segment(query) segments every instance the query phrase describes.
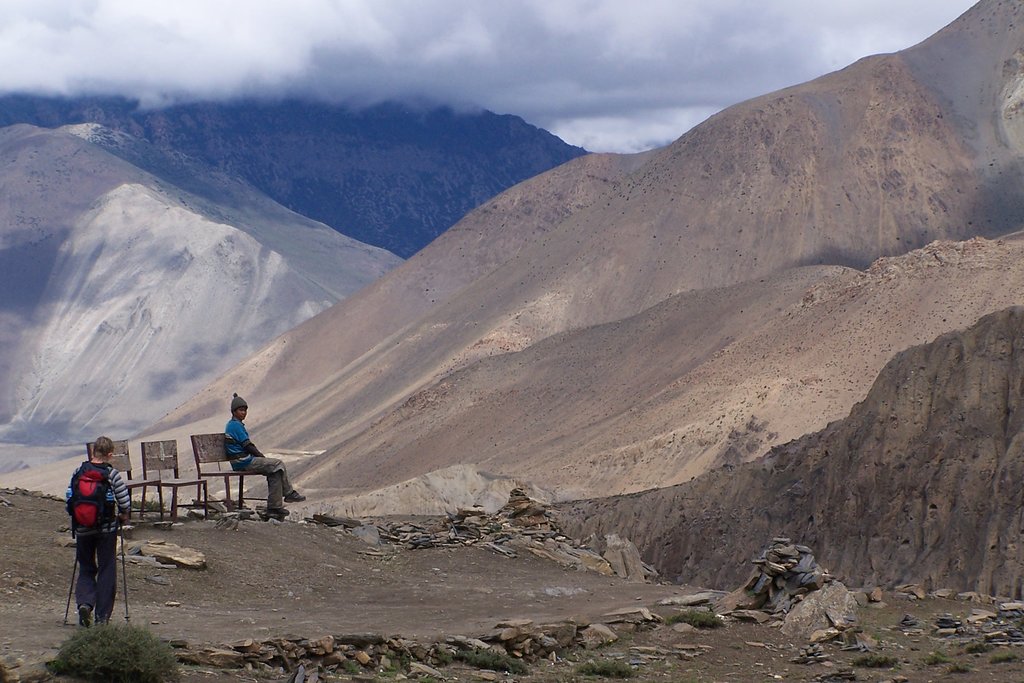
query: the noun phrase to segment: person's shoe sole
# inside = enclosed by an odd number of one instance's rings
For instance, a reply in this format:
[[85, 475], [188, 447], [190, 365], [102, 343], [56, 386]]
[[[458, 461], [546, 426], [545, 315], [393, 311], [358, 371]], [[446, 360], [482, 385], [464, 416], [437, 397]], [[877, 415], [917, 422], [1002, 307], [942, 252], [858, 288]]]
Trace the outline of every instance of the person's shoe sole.
[[93, 625], [93, 615], [91, 606], [87, 605], [82, 605], [78, 607], [79, 619], [79, 625], [88, 628]]
[[305, 496], [301, 494], [294, 493], [284, 497], [284, 501], [290, 503], [302, 502], [306, 500]]

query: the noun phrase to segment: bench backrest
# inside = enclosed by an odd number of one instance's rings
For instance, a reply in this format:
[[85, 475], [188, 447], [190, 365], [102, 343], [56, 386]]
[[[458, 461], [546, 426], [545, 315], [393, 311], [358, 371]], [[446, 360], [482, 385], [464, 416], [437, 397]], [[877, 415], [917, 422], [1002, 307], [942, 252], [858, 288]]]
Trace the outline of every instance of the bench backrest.
[[228, 463], [225, 447], [225, 433], [216, 433], [214, 434], [202, 434], [190, 436], [194, 456], [198, 472], [203, 472], [203, 463]]
[[[126, 440], [113, 441], [114, 450], [110, 462], [113, 468], [124, 474], [127, 479], [132, 479], [132, 468], [129, 453], [129, 442]], [[86, 443], [87, 457], [92, 458], [95, 442]]]
[[174, 478], [179, 478], [179, 471], [177, 442], [173, 440], [161, 440], [163, 441], [141, 442], [143, 473], [144, 477], [154, 476], [160, 478], [163, 472], [172, 472]]

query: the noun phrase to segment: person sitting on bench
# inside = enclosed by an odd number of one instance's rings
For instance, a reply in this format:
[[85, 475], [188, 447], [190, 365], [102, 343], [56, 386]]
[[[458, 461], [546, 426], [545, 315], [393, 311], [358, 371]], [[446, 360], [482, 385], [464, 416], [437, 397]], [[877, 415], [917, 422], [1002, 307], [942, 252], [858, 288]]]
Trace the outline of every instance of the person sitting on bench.
[[244, 423], [248, 407], [247, 402], [235, 393], [231, 402], [231, 418], [225, 426], [225, 447], [227, 456], [234, 471], [242, 471], [265, 475], [267, 480], [268, 494], [266, 513], [267, 517], [281, 520], [289, 514], [283, 503], [296, 503], [307, 499], [292, 486], [284, 465], [279, 459], [265, 457], [251, 441]]

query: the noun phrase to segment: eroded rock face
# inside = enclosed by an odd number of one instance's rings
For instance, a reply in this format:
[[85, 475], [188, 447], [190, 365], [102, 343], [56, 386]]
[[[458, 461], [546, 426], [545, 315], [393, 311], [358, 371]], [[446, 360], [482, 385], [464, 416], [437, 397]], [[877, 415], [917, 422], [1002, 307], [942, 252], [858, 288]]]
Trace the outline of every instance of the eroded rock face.
[[572, 533], [591, 533], [613, 528], [630, 537], [663, 574], [697, 584], [726, 587], [746, 577], [746, 553], [766, 536], [781, 534], [804, 540], [835, 575], [868, 585], [893, 585], [915, 580], [927, 587], [954, 586], [983, 593], [1020, 597], [1024, 580], [1024, 551], [1018, 539], [1024, 506], [1024, 307], [1014, 307], [986, 316], [969, 329], [943, 335], [932, 342], [900, 353], [883, 369], [865, 400], [855, 406], [849, 416], [817, 432], [773, 449], [762, 461], [741, 467], [718, 470], [685, 485], [606, 500], [581, 502], [563, 508], [563, 528]]

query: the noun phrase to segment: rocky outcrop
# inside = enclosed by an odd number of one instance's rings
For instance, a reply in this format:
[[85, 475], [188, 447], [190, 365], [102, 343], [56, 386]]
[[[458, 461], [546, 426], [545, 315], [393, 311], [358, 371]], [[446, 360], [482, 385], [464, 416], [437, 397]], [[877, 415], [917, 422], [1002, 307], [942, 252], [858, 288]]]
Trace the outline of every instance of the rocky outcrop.
[[506, 504], [491, 515], [481, 508], [461, 509], [446, 516], [417, 520], [360, 520], [316, 514], [309, 521], [328, 526], [339, 527], [375, 546], [384, 542], [413, 550], [438, 547], [458, 547], [478, 544], [504, 556], [515, 557], [522, 551], [572, 569], [595, 572], [608, 576], [616, 575], [632, 582], [644, 582], [657, 579], [657, 570], [644, 563], [636, 546], [629, 540], [610, 533], [602, 539], [594, 537], [583, 543], [566, 537], [554, 521], [547, 505], [528, 496], [520, 489], [513, 489]]
[[563, 507], [560, 522], [568, 532], [580, 535], [614, 529], [629, 536], [664, 575], [701, 585], [727, 586], [745, 578], [747, 549], [778, 533], [797, 538], [812, 546], [835, 575], [866, 585], [895, 585], [915, 580], [926, 588], [946, 585], [987, 594], [1021, 597], [1024, 580], [1024, 548], [1018, 540], [1024, 504], [1024, 307], [1012, 307], [984, 317], [969, 329], [945, 334], [933, 341], [898, 354], [883, 369], [866, 398], [846, 417], [821, 431], [775, 448], [759, 462], [715, 471], [685, 485], [610, 499], [577, 502]]

